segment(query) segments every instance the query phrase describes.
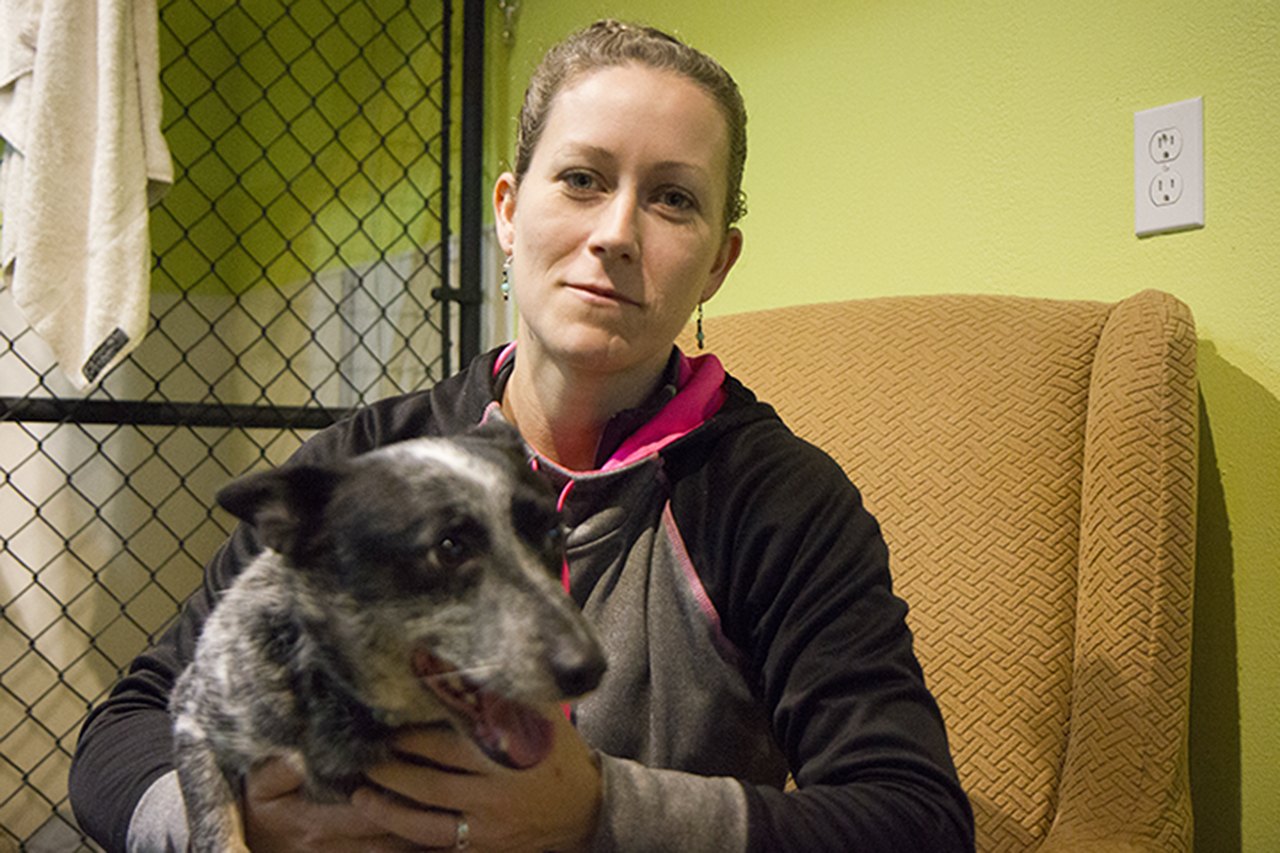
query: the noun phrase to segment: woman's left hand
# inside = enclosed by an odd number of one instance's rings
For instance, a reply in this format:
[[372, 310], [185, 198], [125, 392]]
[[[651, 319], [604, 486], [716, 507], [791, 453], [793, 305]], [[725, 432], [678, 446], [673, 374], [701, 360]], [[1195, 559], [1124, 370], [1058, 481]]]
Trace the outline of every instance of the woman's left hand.
[[365, 816], [400, 837], [431, 848], [453, 849], [459, 841], [460, 822], [465, 821], [466, 847], [478, 853], [494, 851], [588, 850], [596, 825], [601, 798], [601, 775], [597, 758], [558, 706], [542, 709], [553, 725], [554, 741], [550, 754], [535, 766], [520, 770], [508, 769], [489, 760], [468, 738], [447, 727], [404, 730], [394, 741], [394, 751], [405, 756], [374, 767], [366, 776], [381, 789], [366, 787], [355, 792], [351, 801]]

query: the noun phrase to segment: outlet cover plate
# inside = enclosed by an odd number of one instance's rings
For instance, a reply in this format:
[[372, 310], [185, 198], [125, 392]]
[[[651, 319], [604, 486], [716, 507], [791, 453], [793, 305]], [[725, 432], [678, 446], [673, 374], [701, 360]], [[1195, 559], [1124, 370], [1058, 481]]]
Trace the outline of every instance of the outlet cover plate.
[[1205, 222], [1204, 205], [1203, 98], [1195, 98], [1136, 112], [1134, 116], [1134, 190], [1135, 234], [1143, 236], [1202, 227]]

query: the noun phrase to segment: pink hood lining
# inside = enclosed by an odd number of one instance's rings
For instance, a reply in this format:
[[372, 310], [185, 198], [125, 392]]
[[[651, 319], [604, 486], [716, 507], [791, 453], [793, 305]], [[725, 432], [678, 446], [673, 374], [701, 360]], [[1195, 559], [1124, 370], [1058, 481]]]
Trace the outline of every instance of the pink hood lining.
[[716, 356], [710, 353], [692, 359], [681, 352], [679, 358], [678, 392], [658, 414], [625, 440], [615, 453], [602, 466], [601, 471], [614, 470], [648, 457], [702, 425], [722, 407], [727, 396], [723, 388], [725, 373], [723, 366]]
[[[676, 394], [655, 417], [636, 430], [600, 468], [599, 472], [613, 471], [647, 458], [702, 425], [722, 407], [728, 396], [723, 388], [725, 372], [722, 364], [714, 354], [707, 354], [692, 358], [680, 352]], [[504, 363], [514, 355], [516, 345], [513, 341], [500, 353], [493, 368], [495, 376]]]

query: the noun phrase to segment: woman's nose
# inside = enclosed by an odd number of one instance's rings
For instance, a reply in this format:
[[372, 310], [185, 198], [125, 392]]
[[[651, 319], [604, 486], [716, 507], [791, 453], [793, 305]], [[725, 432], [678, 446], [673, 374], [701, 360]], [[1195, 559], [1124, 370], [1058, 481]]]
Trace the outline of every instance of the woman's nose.
[[637, 206], [634, 195], [628, 192], [614, 192], [607, 205], [598, 209], [598, 218], [589, 240], [592, 253], [603, 260], [635, 260], [638, 255], [639, 245]]

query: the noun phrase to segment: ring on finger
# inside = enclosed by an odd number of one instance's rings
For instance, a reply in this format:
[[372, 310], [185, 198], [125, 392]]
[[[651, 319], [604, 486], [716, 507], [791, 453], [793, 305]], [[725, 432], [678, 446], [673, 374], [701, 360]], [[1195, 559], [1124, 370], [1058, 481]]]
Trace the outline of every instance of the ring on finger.
[[470, 828], [465, 814], [458, 814], [456, 824], [454, 849], [459, 850], [466, 850], [470, 845]]

